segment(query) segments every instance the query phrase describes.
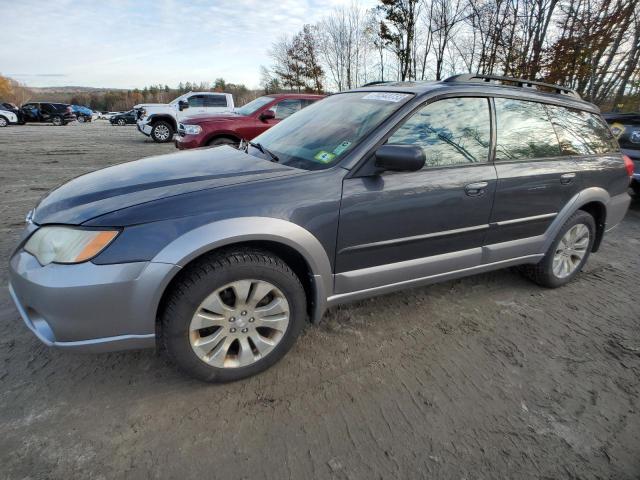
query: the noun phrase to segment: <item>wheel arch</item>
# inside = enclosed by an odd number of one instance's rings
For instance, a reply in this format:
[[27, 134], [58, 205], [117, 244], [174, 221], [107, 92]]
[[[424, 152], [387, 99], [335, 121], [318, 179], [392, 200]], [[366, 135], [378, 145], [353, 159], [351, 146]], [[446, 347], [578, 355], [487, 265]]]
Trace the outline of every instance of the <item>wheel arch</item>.
[[157, 254], [152, 261], [160, 263], [167, 263], [178, 265], [181, 269], [172, 273], [171, 278], [165, 280], [165, 285], [156, 306], [156, 321], [160, 318], [167, 294], [178, 279], [182, 271], [191, 264], [204, 256], [223, 249], [246, 247], [261, 249], [280, 256], [299, 277], [305, 289], [308, 311], [312, 322], [319, 321], [326, 308], [326, 300], [332, 290], [332, 279], [331, 266], [326, 252], [319, 241], [304, 228], [285, 220], [261, 217], [245, 217], [218, 221], [192, 230], [173, 241]]
[[604, 235], [607, 213], [607, 205], [611, 198], [608, 192], [604, 189], [600, 187], [589, 187], [579, 192], [571, 198], [557, 215], [547, 231], [546, 239], [543, 250], [546, 251], [550, 246], [561, 228], [572, 214], [579, 210], [583, 210], [592, 215], [596, 223], [596, 236], [592, 249], [593, 253], [597, 251]]
[[148, 124], [153, 126], [153, 125], [159, 121], [166, 121], [171, 124], [172, 128], [173, 128], [174, 132], [177, 131], [177, 123], [175, 119], [171, 115], [163, 114], [153, 114], [149, 117], [148, 122]]

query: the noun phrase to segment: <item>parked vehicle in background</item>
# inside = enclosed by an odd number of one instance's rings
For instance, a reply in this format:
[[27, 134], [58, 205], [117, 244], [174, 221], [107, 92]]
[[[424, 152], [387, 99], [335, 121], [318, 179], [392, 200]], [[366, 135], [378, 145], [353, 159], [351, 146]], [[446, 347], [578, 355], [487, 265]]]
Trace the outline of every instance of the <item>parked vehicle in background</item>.
[[9, 125], [16, 124], [24, 124], [23, 116], [19, 109], [14, 105], [8, 102], [0, 102], [0, 127], [5, 127]]
[[636, 196], [640, 196], [640, 113], [611, 113], [603, 115], [611, 127], [612, 132], [617, 139], [624, 154], [628, 155], [634, 163], [634, 173], [631, 187]]
[[22, 105], [21, 110], [25, 122], [52, 123], [57, 126], [65, 125], [70, 122], [76, 120], [76, 117], [72, 110], [71, 105], [67, 104], [48, 102], [30, 102]]
[[[222, 114], [190, 116], [180, 122], [175, 140], [175, 146], [180, 149], [185, 149], [209, 146], [229, 145], [237, 147], [242, 140], [250, 140], [292, 114], [323, 98], [323, 95], [289, 94], [276, 94], [260, 97], [237, 109], [233, 112]], [[190, 108], [182, 113], [190, 113]]]
[[137, 124], [138, 130], [145, 135], [150, 137], [156, 142], [163, 143], [172, 141], [173, 136], [177, 129], [179, 120], [185, 116], [181, 111], [188, 107], [191, 115], [220, 113], [233, 111], [234, 107], [233, 95], [225, 93], [203, 92], [189, 92], [175, 99], [168, 104], [140, 104], [133, 107], [138, 117]]
[[81, 123], [87, 122], [91, 122], [93, 117], [94, 112], [86, 106], [76, 105], [71, 105], [73, 111], [76, 116], [78, 122]]
[[183, 370], [205, 381], [230, 381], [253, 375], [276, 363], [292, 346], [307, 320], [319, 321], [327, 307], [401, 289], [517, 265], [534, 282], [553, 289], [573, 280], [608, 232], [622, 220], [631, 201], [627, 191], [632, 170], [631, 161], [624, 157], [596, 106], [582, 100], [574, 91], [533, 81], [463, 74], [440, 82], [398, 82], [335, 94], [298, 112], [257, 137], [242, 150], [225, 147], [181, 152], [117, 165], [78, 177], [46, 195], [29, 215], [22, 239], [10, 260], [10, 292], [28, 328], [45, 344], [66, 349], [102, 351], [156, 346], [158, 340]]
[[113, 125], [123, 126], [129, 124], [136, 124], [137, 117], [136, 116], [136, 112], [133, 110], [131, 110], [126, 112], [120, 113], [113, 115], [109, 118], [110, 123]]

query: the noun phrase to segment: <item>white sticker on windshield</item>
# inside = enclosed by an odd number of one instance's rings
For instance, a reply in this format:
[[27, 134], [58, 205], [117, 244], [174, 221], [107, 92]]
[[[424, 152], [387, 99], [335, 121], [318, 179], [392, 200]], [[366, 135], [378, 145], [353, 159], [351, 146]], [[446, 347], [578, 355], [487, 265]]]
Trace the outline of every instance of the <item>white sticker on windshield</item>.
[[369, 100], [374, 100], [392, 102], [396, 103], [401, 101], [409, 95], [400, 93], [380, 92], [373, 92], [366, 95], [362, 99]]

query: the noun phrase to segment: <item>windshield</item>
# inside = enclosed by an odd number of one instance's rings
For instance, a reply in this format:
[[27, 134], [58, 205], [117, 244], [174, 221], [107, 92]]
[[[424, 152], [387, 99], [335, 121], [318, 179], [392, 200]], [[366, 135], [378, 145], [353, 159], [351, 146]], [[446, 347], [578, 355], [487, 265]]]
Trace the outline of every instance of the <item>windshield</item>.
[[240, 108], [236, 109], [236, 112], [241, 115], [246, 116], [250, 115], [257, 111], [260, 108], [265, 105], [274, 100], [274, 97], [264, 96], [253, 100]]
[[[411, 94], [384, 92], [351, 92], [328, 97], [305, 108], [279, 123], [253, 140], [255, 144], [260, 144], [278, 157], [280, 163], [297, 168], [312, 170], [326, 169], [337, 163], [367, 135], [411, 98]], [[259, 149], [251, 147], [250, 153], [259, 152]]]

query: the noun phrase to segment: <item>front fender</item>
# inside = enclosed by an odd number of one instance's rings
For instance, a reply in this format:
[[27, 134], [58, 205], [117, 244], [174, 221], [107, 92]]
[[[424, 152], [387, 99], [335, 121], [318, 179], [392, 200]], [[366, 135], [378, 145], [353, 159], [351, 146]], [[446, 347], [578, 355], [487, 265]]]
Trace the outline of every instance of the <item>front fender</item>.
[[167, 245], [153, 258], [152, 262], [168, 263], [183, 267], [194, 259], [207, 252], [225, 246], [250, 241], [273, 241], [294, 249], [306, 260], [314, 278], [314, 305], [313, 320], [319, 319], [326, 308], [326, 300], [333, 290], [331, 265], [325, 249], [315, 236], [301, 226], [285, 220], [266, 217], [242, 217], [217, 221], [194, 229], [177, 238]]

